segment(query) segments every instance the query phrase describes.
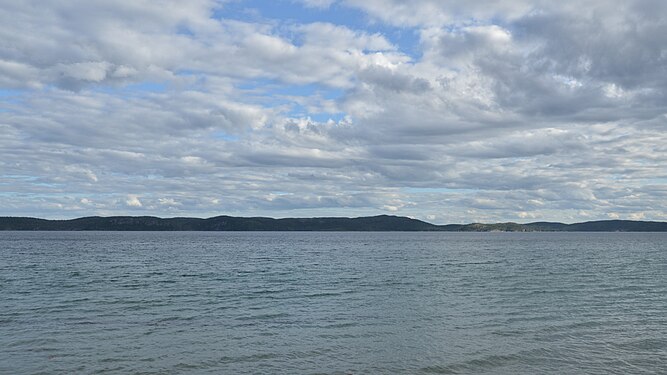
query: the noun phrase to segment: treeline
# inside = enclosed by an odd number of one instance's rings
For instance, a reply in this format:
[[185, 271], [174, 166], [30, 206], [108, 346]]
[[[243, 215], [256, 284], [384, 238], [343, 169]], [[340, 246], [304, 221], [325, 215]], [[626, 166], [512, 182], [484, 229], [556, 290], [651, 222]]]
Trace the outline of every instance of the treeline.
[[525, 232], [547, 231], [660, 232], [667, 231], [667, 222], [615, 220], [596, 221], [568, 224], [553, 222], [537, 222], [525, 224], [511, 223], [480, 224], [482, 223], [437, 225], [406, 217], [383, 215], [378, 216], [352, 218], [338, 217], [304, 218], [283, 218], [218, 216], [209, 218], [162, 218], [147, 216], [84, 217], [68, 220], [51, 220], [21, 217], [0, 217], [0, 230], [65, 231], [441, 231], [486, 232], [494, 231]]

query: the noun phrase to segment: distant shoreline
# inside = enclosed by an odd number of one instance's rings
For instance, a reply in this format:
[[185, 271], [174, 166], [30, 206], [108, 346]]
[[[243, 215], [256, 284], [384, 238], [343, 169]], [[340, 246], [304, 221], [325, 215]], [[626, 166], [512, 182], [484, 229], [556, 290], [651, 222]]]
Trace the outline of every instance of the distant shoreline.
[[84, 217], [66, 220], [54, 220], [26, 217], [0, 217], [0, 231], [394, 231], [501, 232], [667, 232], [667, 222], [619, 220], [592, 221], [568, 224], [557, 222], [537, 222], [521, 224], [511, 222], [486, 224], [481, 223], [436, 225], [423, 221], [406, 217], [386, 215], [353, 218], [343, 217], [285, 218], [278, 219], [265, 217], [236, 217], [223, 215], [209, 218], [196, 218], [186, 217], [164, 218], [149, 216], [138, 216]]

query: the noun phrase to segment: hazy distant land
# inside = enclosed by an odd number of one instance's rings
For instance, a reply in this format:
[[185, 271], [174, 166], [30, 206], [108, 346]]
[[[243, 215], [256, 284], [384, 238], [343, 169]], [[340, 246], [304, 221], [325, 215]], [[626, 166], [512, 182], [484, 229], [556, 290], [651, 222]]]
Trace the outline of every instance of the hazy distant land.
[[219, 216], [208, 218], [190, 218], [186, 217], [164, 218], [145, 216], [84, 217], [68, 220], [52, 220], [23, 217], [0, 217], [0, 230], [42, 231], [433, 231], [478, 232], [503, 231], [510, 232], [568, 231], [623, 232], [667, 232], [667, 222], [616, 220], [593, 221], [569, 224], [554, 222], [537, 222], [521, 224], [511, 222], [488, 224], [479, 223], [438, 225], [406, 217], [381, 215], [379, 216], [348, 218], [344, 217], [288, 218], [277, 219], [264, 217], [243, 217]]

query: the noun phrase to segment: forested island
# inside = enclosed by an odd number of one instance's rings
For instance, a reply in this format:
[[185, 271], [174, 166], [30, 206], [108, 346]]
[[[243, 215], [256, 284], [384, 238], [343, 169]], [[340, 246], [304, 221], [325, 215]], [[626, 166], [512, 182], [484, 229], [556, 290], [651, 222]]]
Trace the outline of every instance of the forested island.
[[490, 224], [479, 223], [438, 225], [406, 217], [386, 215], [378, 216], [350, 218], [342, 217], [292, 218], [244, 217], [222, 216], [207, 218], [191, 218], [187, 217], [165, 218], [142, 216], [85, 217], [68, 220], [52, 220], [24, 217], [0, 217], [0, 230], [41, 231], [441, 231], [464, 232], [490, 232], [494, 231], [513, 232], [581, 232], [585, 231], [602, 232], [667, 232], [667, 222], [616, 220], [593, 221], [569, 224], [554, 222], [537, 222], [521, 224], [511, 222]]

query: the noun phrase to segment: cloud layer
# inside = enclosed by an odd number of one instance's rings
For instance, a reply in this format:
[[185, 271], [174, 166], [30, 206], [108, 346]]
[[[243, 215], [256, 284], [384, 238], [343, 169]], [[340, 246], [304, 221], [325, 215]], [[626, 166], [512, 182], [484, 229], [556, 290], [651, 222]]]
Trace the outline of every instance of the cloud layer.
[[440, 223], [482, 221], [586, 220], [612, 218], [667, 220], [667, 39], [666, 5], [659, 1], [597, 2], [468, 2], [414, 1], [408, 8], [400, 1], [281, 1], [281, 17], [254, 2], [196, 1], [69, 1], [50, 3], [27, 1], [0, 4], [0, 215], [56, 217], [123, 214], [172, 216], [187, 215], [350, 216], [393, 213]]

